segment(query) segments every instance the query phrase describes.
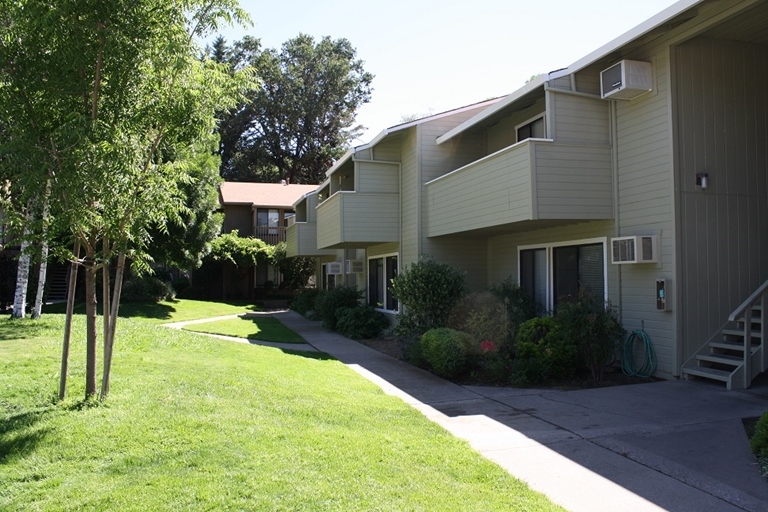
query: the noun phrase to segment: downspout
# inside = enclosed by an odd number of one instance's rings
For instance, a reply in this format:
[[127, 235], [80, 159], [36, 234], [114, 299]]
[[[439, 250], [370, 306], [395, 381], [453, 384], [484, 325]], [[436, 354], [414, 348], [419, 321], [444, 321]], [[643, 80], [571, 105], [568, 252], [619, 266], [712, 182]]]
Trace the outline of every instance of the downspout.
[[[619, 185], [618, 180], [619, 175], [618, 168], [618, 140], [617, 101], [609, 101], [609, 119], [611, 143], [611, 161], [613, 177], [613, 206], [614, 228], [614, 237], [620, 236]], [[623, 318], [622, 299], [622, 269], [623, 265], [616, 265], [617, 269], [617, 284], [616, 307], [618, 314], [618, 319], [621, 324]], [[611, 251], [610, 240], [608, 250]]]

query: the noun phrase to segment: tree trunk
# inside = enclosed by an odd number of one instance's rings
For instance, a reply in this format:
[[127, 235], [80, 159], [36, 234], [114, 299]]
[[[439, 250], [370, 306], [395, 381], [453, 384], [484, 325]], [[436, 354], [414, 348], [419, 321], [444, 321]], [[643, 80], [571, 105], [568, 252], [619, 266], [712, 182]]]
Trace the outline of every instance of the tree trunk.
[[[104, 348], [104, 364], [101, 393], [101, 401], [106, 400], [109, 392], [109, 385], [111, 373], [111, 363], [113, 351], [115, 334], [119, 308], [125, 265], [126, 256], [124, 252], [121, 252], [118, 257], [115, 280], [111, 302], [111, 309], [109, 313], [110, 320], [108, 324], [105, 321]], [[107, 302], [105, 299], [104, 304], [104, 309], [107, 310]]]
[[26, 299], [29, 277], [30, 257], [28, 249], [30, 244], [27, 239], [29, 235], [29, 228], [25, 226], [24, 233], [24, 238], [22, 239], [19, 258], [18, 260], [16, 285], [12, 315], [13, 318], [25, 318]]
[[35, 304], [31, 315], [33, 319], [39, 319], [42, 313], [42, 309], [44, 290], [46, 279], [49, 247], [47, 237], [47, 224], [50, 207], [50, 198], [51, 182], [49, 178], [46, 182], [46, 186], [43, 199], [41, 250], [40, 266], [39, 270], [37, 291], [35, 300]]
[[69, 271], [66, 313], [62, 354], [59, 395], [59, 399], [62, 400], [66, 397], [66, 391], [68, 368], [68, 359], [70, 344], [71, 329], [74, 306], [76, 287], [78, 268], [79, 263], [76, 261], [79, 257], [80, 245], [76, 241], [73, 252], [75, 260], [71, 262]]
[[85, 266], [85, 282], [86, 330], [86, 371], [85, 394], [86, 400], [93, 398], [97, 392], [96, 364], [97, 348], [97, 329], [96, 325], [97, 317], [96, 276], [97, 269], [94, 262], [93, 254], [89, 254]]

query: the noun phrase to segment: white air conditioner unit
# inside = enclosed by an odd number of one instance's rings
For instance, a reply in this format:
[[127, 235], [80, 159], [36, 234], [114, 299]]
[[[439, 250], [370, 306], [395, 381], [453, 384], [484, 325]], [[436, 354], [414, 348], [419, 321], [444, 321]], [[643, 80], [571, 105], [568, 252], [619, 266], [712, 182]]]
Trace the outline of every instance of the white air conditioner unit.
[[605, 99], [630, 100], [653, 90], [652, 64], [647, 62], [628, 60], [623, 60], [600, 72], [601, 92], [601, 97]]
[[646, 236], [632, 236], [620, 237], [611, 239], [612, 251], [612, 264], [654, 263], [658, 262], [658, 236], [654, 235], [648, 235]]
[[363, 273], [364, 269], [364, 265], [363, 261], [359, 260], [346, 260], [346, 274], [359, 274]]
[[343, 263], [339, 262], [326, 263], [326, 275], [341, 275], [343, 272], [342, 264]]

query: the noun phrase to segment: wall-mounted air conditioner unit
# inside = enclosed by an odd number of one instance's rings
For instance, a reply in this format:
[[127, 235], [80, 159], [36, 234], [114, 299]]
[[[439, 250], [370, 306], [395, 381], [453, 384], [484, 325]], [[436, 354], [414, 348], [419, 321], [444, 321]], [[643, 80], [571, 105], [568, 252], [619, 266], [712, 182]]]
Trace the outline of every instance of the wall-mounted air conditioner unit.
[[653, 90], [653, 85], [652, 64], [647, 62], [628, 60], [623, 60], [600, 72], [601, 90], [601, 97], [605, 99], [630, 100]]
[[339, 262], [326, 263], [326, 275], [339, 275], [343, 273], [342, 263]]
[[363, 273], [364, 269], [364, 264], [362, 260], [346, 260], [346, 274], [359, 274]]
[[632, 236], [620, 237], [611, 239], [612, 253], [612, 264], [653, 263], [658, 262], [658, 236], [654, 235], [648, 235], [646, 236]]

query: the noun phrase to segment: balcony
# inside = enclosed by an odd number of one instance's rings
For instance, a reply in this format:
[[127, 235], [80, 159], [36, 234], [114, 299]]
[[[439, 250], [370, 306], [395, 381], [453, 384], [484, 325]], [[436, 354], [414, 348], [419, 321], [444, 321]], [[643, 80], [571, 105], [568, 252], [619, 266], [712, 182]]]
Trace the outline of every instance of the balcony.
[[317, 246], [321, 249], [358, 248], [383, 243], [399, 241], [399, 195], [395, 193], [375, 193], [339, 191], [318, 205], [317, 210]]
[[426, 233], [429, 237], [485, 230], [490, 232], [524, 227], [532, 222], [542, 226], [589, 220], [608, 220], [613, 218], [611, 147], [607, 145], [570, 144], [541, 139], [529, 139], [499, 151], [427, 183], [428, 224]]
[[318, 256], [335, 255], [336, 251], [332, 249], [318, 249], [317, 244], [317, 223], [313, 222], [295, 222], [290, 222], [286, 230], [286, 252], [288, 257], [299, 256], [311, 257]]
[[253, 236], [260, 239], [270, 245], [275, 245], [286, 240], [286, 227], [256, 226], [253, 229]]

